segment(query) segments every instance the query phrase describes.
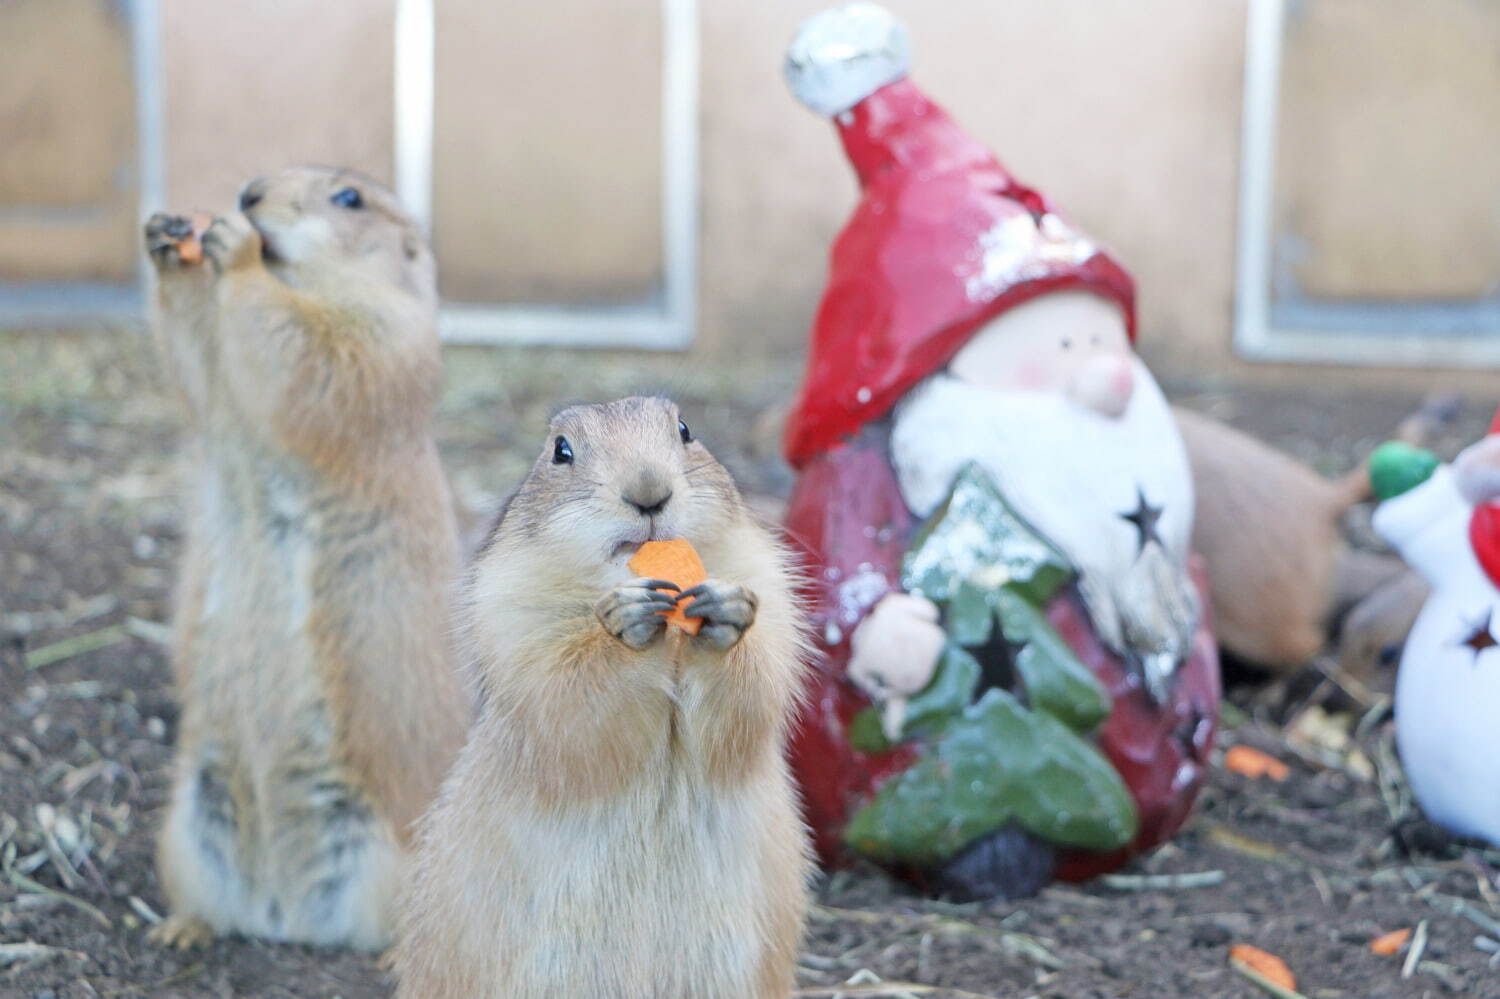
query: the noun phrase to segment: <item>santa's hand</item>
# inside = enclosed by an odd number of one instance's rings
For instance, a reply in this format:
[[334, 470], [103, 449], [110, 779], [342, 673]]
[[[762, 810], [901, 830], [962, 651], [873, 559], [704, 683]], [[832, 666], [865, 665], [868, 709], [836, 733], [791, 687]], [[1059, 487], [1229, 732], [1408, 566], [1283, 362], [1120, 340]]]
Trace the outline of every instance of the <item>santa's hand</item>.
[[1500, 497], [1500, 435], [1492, 435], [1472, 445], [1459, 454], [1453, 463], [1453, 473], [1460, 491], [1471, 504], [1477, 505], [1490, 502]]
[[882, 598], [851, 635], [849, 676], [873, 701], [887, 705], [882, 714], [887, 736], [896, 739], [903, 719], [905, 700], [920, 691], [928, 684], [936, 668], [947, 638], [939, 623], [939, 609], [926, 598], [894, 592]]

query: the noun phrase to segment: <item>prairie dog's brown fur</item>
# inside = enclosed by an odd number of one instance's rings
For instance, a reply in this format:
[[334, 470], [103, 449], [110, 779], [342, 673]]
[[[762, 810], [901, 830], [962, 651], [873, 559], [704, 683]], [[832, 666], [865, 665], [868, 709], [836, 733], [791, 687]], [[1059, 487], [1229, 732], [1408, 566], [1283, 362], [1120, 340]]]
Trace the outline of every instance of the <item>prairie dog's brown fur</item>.
[[1368, 472], [1362, 467], [1343, 479], [1332, 482], [1276, 450], [1224, 424], [1182, 408], [1173, 407], [1191, 461], [1195, 492], [1194, 549], [1206, 559], [1216, 635], [1225, 648], [1260, 665], [1291, 669], [1309, 662], [1325, 646], [1338, 590], [1340, 561], [1346, 550], [1340, 523], [1347, 510], [1370, 494]]
[[440, 382], [434, 265], [424, 242], [388, 192], [362, 176], [320, 168], [292, 168], [247, 186], [238, 212], [216, 219], [203, 238], [206, 261], [185, 266], [175, 248], [186, 221], [157, 215], [146, 226], [146, 243], [158, 273], [158, 337], [169, 375], [187, 411], [186, 542], [177, 590], [174, 663], [182, 710], [172, 800], [159, 841], [158, 869], [173, 914], [153, 932], [158, 941], [185, 947], [220, 932], [375, 950], [387, 944], [412, 824], [429, 802], [463, 737], [470, 712], [448, 648], [448, 598], [458, 559], [451, 502], [430, 429]]
[[[789, 995], [805, 909], [806, 841], [782, 751], [805, 651], [787, 551], [749, 517], [728, 474], [680, 424], [676, 406], [661, 398], [639, 398], [566, 410], [554, 419], [543, 452], [475, 561], [462, 613], [480, 688], [480, 716], [423, 829], [416, 866], [393, 957], [404, 999], [552, 999], [770, 999]], [[650, 591], [625, 565], [636, 545], [651, 538], [686, 537], [710, 573], [695, 606], [706, 622], [697, 639], [663, 627]]]

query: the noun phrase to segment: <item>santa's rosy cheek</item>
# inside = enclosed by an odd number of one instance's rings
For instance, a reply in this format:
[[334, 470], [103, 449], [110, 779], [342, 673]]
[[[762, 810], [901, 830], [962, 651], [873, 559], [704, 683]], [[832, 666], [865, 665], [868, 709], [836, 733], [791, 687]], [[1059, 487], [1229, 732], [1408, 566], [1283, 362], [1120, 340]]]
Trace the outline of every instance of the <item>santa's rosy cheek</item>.
[[1056, 358], [1045, 361], [1037, 360], [1026, 361], [1019, 364], [1009, 378], [1003, 380], [1012, 383], [1006, 387], [1035, 391], [1058, 388], [1062, 383], [1064, 370], [1071, 366], [1066, 358]]

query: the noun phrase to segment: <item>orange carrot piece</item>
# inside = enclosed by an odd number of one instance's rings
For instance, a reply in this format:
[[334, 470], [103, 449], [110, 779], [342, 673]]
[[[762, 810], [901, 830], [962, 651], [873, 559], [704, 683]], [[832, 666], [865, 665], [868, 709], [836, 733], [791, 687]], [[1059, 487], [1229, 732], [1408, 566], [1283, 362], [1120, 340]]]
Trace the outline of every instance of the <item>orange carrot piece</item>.
[[[707, 580], [706, 569], [692, 545], [684, 539], [674, 539], [667, 541], [652, 541], [644, 543], [628, 563], [629, 569], [641, 577], [665, 580], [677, 584], [683, 592]], [[690, 635], [697, 635], [702, 625], [702, 619], [685, 617], [683, 605], [679, 604], [666, 614], [667, 622]]]
[[177, 249], [181, 262], [188, 265], [195, 265], [203, 261], [203, 249], [201, 238], [213, 221], [213, 216], [205, 213], [196, 213], [189, 217], [193, 231], [178, 242]]
[[1239, 963], [1249, 968], [1268, 980], [1289, 990], [1295, 991], [1297, 986], [1295, 976], [1283, 961], [1277, 956], [1247, 944], [1235, 944], [1230, 951], [1230, 961]]
[[1287, 765], [1269, 754], [1245, 745], [1235, 745], [1225, 752], [1224, 763], [1225, 768], [1233, 772], [1252, 778], [1267, 776], [1276, 781], [1282, 781], [1289, 776], [1290, 771]]
[[1381, 956], [1389, 956], [1397, 954], [1406, 946], [1413, 932], [1410, 928], [1403, 928], [1380, 935], [1370, 942], [1370, 950], [1375, 954]]

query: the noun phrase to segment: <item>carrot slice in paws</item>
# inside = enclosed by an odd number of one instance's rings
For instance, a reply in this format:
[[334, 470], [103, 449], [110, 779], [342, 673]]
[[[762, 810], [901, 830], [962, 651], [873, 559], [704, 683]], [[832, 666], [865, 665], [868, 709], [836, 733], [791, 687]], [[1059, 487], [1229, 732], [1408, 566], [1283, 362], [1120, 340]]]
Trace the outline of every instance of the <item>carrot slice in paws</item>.
[[191, 232], [177, 243], [177, 249], [180, 261], [184, 264], [195, 265], [203, 261], [203, 249], [201, 238], [213, 221], [213, 216], [205, 213], [195, 213], [189, 218], [192, 228]]
[[[696, 551], [688, 541], [679, 538], [666, 541], [652, 541], [644, 543], [628, 563], [629, 569], [641, 577], [663, 580], [675, 583], [683, 592], [707, 580], [706, 570]], [[697, 635], [702, 625], [702, 619], [686, 617], [681, 602], [665, 615], [668, 623], [691, 635]]]

